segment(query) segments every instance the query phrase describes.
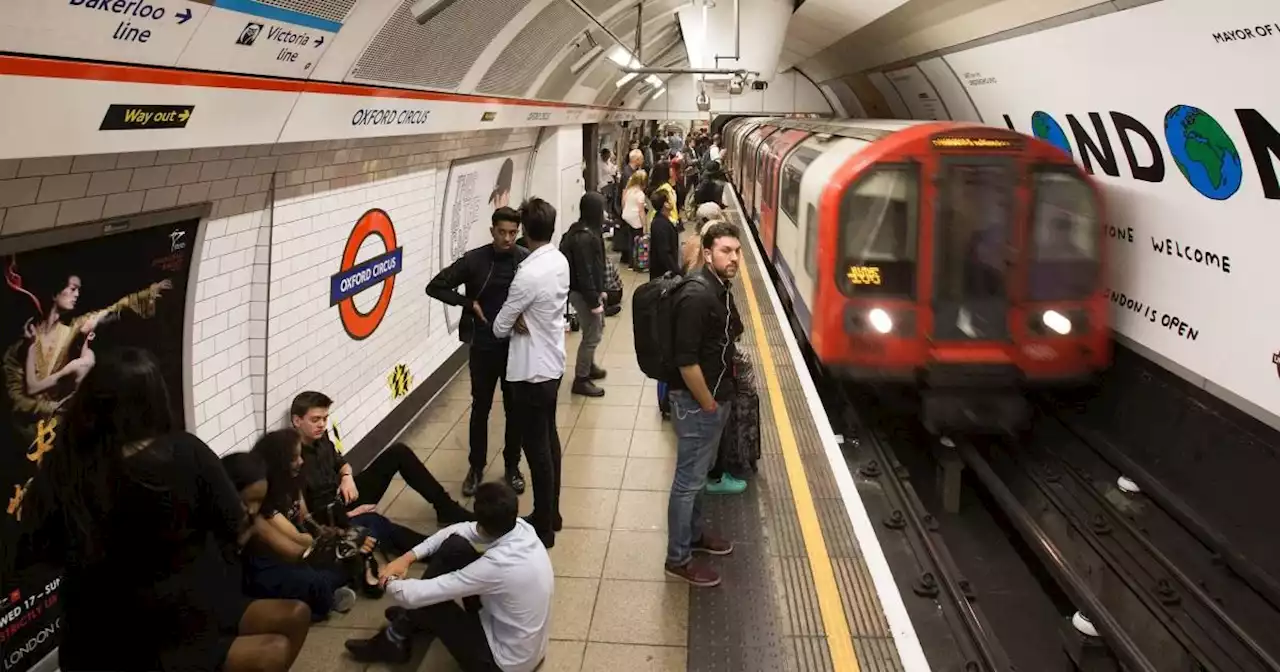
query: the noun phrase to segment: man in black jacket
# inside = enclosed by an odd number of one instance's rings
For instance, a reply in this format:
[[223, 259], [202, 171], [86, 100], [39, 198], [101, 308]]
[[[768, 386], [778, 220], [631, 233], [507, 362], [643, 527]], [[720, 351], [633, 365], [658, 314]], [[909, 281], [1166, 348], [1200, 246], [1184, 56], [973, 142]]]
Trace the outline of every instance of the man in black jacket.
[[576, 356], [575, 377], [571, 393], [591, 397], [602, 397], [606, 393], [593, 382], [605, 378], [606, 372], [594, 363], [594, 355], [603, 335], [606, 288], [605, 254], [602, 234], [605, 200], [599, 193], [587, 192], [580, 201], [580, 219], [567, 230], [560, 243], [561, 251], [570, 264], [570, 286], [569, 301], [577, 315], [581, 328], [581, 340]]
[[[488, 421], [496, 386], [502, 382], [504, 404], [509, 402], [509, 390], [504, 378], [507, 364], [509, 339], [495, 337], [490, 326], [505, 301], [517, 267], [529, 252], [516, 244], [520, 215], [511, 207], [501, 207], [493, 212], [491, 230], [493, 242], [470, 250], [431, 280], [426, 289], [428, 295], [449, 305], [463, 307], [459, 328], [459, 340], [470, 344], [469, 369], [471, 381], [472, 403], [470, 418], [470, 468], [462, 487], [462, 495], [471, 497], [483, 477], [488, 455]], [[505, 480], [518, 493], [525, 492], [525, 480], [519, 469], [520, 451], [520, 430], [507, 414], [504, 446]], [[465, 286], [465, 293], [457, 292], [458, 286]]]
[[672, 425], [677, 436], [677, 465], [668, 505], [668, 545], [665, 573], [700, 588], [719, 585], [720, 575], [711, 567], [692, 560], [694, 554], [723, 556], [732, 553], [733, 545], [703, 529], [701, 500], [709, 471], [713, 465], [736, 391], [732, 368], [736, 352], [736, 341], [744, 330], [729, 284], [737, 274], [741, 250], [738, 230], [728, 223], [712, 223], [702, 235], [703, 265], [674, 298], [674, 362], [680, 373], [669, 382]]

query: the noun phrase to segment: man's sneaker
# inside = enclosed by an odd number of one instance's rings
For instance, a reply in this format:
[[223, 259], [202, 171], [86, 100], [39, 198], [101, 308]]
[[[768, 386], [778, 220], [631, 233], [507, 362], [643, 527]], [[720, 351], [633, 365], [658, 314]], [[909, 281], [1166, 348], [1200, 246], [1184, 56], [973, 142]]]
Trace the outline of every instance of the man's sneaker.
[[387, 628], [383, 628], [377, 635], [368, 639], [353, 639], [345, 641], [345, 647], [355, 661], [363, 663], [378, 663], [401, 664], [407, 663], [413, 655], [407, 639], [399, 643], [391, 641], [387, 633]]
[[437, 507], [436, 511], [438, 524], [443, 527], [462, 522], [466, 522], [475, 520], [474, 514], [458, 503], [451, 501], [449, 504], [442, 507]]
[[344, 614], [350, 611], [354, 606], [357, 600], [357, 595], [351, 588], [343, 586], [337, 589], [333, 595], [334, 600], [333, 611]]
[[508, 485], [518, 494], [523, 494], [526, 490], [526, 481], [519, 469], [506, 471], [505, 478]]
[[728, 474], [724, 474], [720, 479], [713, 481], [708, 481], [705, 487], [707, 494], [718, 495], [727, 495], [740, 494], [746, 491], [748, 484], [747, 482], [736, 478]]
[[715, 570], [698, 562], [692, 561], [682, 566], [665, 565], [665, 575], [682, 580], [695, 587], [714, 587], [719, 585], [721, 581], [720, 577]]
[[571, 393], [582, 396], [598, 398], [605, 396], [605, 391], [595, 385], [590, 378], [579, 378], [575, 380], [571, 389]]
[[483, 481], [483, 475], [482, 471], [471, 468], [464, 480], [462, 487], [462, 493], [464, 497], [470, 497], [474, 496], [476, 487]]
[[733, 543], [728, 540], [722, 539], [710, 533], [704, 532], [700, 538], [691, 544], [691, 549], [693, 553], [720, 556], [725, 556], [731, 554], [734, 548]]
[[590, 380], [602, 380], [606, 378], [607, 374], [606, 370], [598, 366], [593, 364], [589, 376]]

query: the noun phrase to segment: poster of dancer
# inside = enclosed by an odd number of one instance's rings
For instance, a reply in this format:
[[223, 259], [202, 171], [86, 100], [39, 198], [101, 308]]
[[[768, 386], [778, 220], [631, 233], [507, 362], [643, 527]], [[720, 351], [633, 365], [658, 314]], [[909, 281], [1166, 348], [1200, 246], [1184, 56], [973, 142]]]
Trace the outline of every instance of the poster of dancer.
[[[174, 416], [181, 427], [184, 416], [183, 353], [185, 339], [185, 302], [198, 220], [147, 228], [36, 250], [0, 255], [4, 282], [0, 286], [0, 362], [3, 366], [4, 392], [0, 397], [0, 502], [4, 507], [0, 545], [13, 550], [20, 540], [22, 500], [27, 487], [49, 451], [57, 449], [57, 437], [67, 403], [96, 362], [96, 353], [122, 346], [144, 347], [156, 356], [171, 394]], [[0, 671], [24, 672], [58, 646], [58, 572], [50, 568], [17, 566], [17, 571], [0, 577]]]
[[[531, 151], [525, 149], [515, 151], [455, 161], [450, 166], [441, 218], [441, 236], [439, 268], [447, 267], [468, 250], [492, 241], [490, 232], [492, 211], [501, 207], [519, 208], [525, 195], [524, 189]], [[462, 309], [455, 307], [446, 307], [446, 323], [450, 333], [456, 332]]]

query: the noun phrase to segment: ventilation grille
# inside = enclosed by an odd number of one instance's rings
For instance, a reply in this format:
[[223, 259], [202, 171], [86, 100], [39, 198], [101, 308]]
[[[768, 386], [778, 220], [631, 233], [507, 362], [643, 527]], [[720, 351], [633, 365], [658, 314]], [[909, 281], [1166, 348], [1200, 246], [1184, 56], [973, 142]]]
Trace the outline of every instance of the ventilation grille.
[[281, 8], [336, 22], [342, 23], [355, 4], [357, 0], [256, 0], [264, 4]]
[[[610, 9], [624, 0], [579, 0], [585, 9], [598, 18]], [[636, 4], [632, 2], [628, 4]]]
[[528, 4], [529, 0], [462, 0], [450, 6], [424, 26], [418, 24], [409, 11], [415, 0], [404, 0], [361, 57], [352, 72], [352, 80], [451, 90], [456, 89], [480, 55], [497, 34]]
[[553, 2], [544, 9], [527, 25], [519, 33], [488, 70], [477, 87], [479, 93], [510, 96], [522, 96], [544, 67], [572, 40], [575, 35], [586, 28], [587, 20], [570, 4], [563, 2]]

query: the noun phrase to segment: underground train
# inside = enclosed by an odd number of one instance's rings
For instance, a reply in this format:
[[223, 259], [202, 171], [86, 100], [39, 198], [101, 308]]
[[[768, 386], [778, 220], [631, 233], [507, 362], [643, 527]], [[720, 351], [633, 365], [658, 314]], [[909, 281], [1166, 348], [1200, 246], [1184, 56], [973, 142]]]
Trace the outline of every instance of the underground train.
[[963, 430], [1016, 432], [1026, 428], [1030, 416], [1025, 394], [1040, 387], [1087, 386], [1111, 363], [1111, 336], [1106, 296], [1105, 213], [1098, 186], [1066, 154], [1049, 143], [1005, 129], [953, 122], [736, 118], [722, 126], [723, 163], [744, 204], [746, 216], [772, 266], [794, 327], [806, 340], [827, 374], [858, 382], [918, 392], [923, 423], [933, 432]]

